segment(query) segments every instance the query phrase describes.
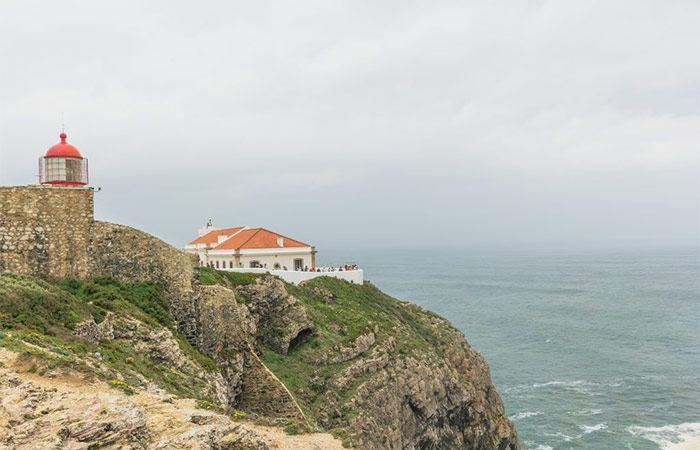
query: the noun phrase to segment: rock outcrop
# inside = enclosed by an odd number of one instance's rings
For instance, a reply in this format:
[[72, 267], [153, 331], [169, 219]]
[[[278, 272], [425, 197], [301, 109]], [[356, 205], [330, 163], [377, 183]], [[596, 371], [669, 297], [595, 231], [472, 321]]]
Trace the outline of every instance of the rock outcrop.
[[112, 312], [108, 312], [106, 316], [102, 322], [98, 324], [95, 321], [92, 317], [83, 322], [76, 324], [73, 333], [80, 338], [93, 343], [98, 343], [104, 339], [114, 339], [114, 315]]
[[[426, 360], [418, 360], [411, 358], [390, 358], [390, 348], [378, 351], [369, 358], [360, 360], [344, 372], [338, 382], [346, 384], [356, 376], [371, 375], [368, 380], [358, 387], [356, 395], [342, 406], [347, 409], [365, 412], [349, 420], [349, 425], [353, 428], [364, 430], [360, 438], [361, 447], [368, 450], [391, 449], [440, 449], [447, 448], [514, 449], [519, 448], [518, 441], [512, 422], [506, 418], [502, 403], [490, 379], [488, 366], [483, 358], [469, 347], [463, 337], [456, 335], [443, 364], [435, 365]], [[334, 411], [324, 411], [326, 417], [331, 417]]]
[[237, 303], [233, 290], [220, 286], [202, 286], [199, 290], [199, 296], [195, 299], [198, 335], [196, 345], [204, 352], [214, 357], [220, 372], [226, 381], [232, 399], [227, 405], [266, 416], [292, 419], [306, 423], [307, 419], [292, 395], [273, 373], [269, 371], [254, 352], [248, 339], [255, 332], [257, 322], [250, 314], [246, 305]]
[[309, 319], [305, 309], [296, 298], [288, 294], [282, 281], [273, 277], [262, 277], [254, 284], [238, 286], [236, 290], [238, 297], [244, 304], [247, 311], [247, 315], [251, 320], [249, 324], [250, 335], [257, 337], [259, 341], [285, 355], [291, 344], [312, 332], [314, 325]]
[[117, 449], [239, 450], [342, 450], [341, 443], [328, 434], [309, 434], [298, 436], [289, 436], [279, 430], [246, 421], [242, 422], [199, 406], [192, 399], [177, 399], [171, 395], [156, 391], [143, 391], [133, 395], [127, 395], [104, 383], [86, 381], [72, 373], [42, 377], [29, 373], [17, 361], [17, 354], [0, 348], [0, 448], [24, 450]]
[[368, 350], [375, 342], [375, 336], [373, 332], [369, 332], [369, 333], [358, 336], [353, 342], [350, 347], [340, 347], [339, 350], [340, 354], [334, 357], [330, 361], [330, 363], [335, 364], [341, 363], [347, 361], [356, 357]]

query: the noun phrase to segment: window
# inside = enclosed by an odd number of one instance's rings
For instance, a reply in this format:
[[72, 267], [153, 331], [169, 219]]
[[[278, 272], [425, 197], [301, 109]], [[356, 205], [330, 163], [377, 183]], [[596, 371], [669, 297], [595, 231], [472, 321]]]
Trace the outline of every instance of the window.
[[216, 268], [219, 268], [220, 266], [220, 265], [219, 261], [216, 261]]
[[82, 182], [81, 171], [82, 167], [81, 166], [82, 161], [75, 159], [66, 159], [66, 173], [65, 177], [67, 181], [78, 182]]
[[249, 264], [250, 268], [260, 268], [261, 266], [260, 262], [258, 261], [251, 261]]
[[66, 158], [57, 157], [59, 158], [46, 158], [46, 181], [65, 181], [65, 176]]
[[275, 262], [273, 266], [273, 267], [275, 270], [279, 270], [281, 267], [279, 263], [277, 262]]
[[233, 263], [234, 265], [233, 261], [230, 261], [229, 264], [229, 268], [233, 269], [231, 268], [233, 268]]
[[303, 268], [303, 259], [299, 258], [300, 259], [294, 259], [294, 270], [302, 270]]

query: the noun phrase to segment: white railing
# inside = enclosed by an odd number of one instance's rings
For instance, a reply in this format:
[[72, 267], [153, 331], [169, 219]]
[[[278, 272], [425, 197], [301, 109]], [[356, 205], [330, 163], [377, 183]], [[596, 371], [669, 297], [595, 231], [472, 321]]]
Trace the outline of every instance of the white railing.
[[318, 277], [326, 276], [345, 280], [357, 284], [362, 284], [364, 280], [363, 270], [359, 269], [328, 272], [313, 272], [303, 271], [281, 270], [262, 268], [225, 268], [220, 270], [232, 272], [251, 273], [269, 273], [278, 276], [289, 283], [298, 284], [303, 281], [312, 279]]

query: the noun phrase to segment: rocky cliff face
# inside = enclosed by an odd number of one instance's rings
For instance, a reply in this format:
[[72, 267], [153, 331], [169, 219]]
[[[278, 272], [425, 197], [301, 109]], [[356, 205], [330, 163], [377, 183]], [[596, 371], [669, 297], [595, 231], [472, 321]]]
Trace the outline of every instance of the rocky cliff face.
[[[213, 357], [221, 374], [226, 381], [227, 391], [229, 398], [227, 406], [271, 417], [282, 417], [306, 423], [307, 420], [294, 398], [284, 385], [260, 360], [252, 347], [250, 338], [256, 331], [256, 315], [251, 314], [245, 305], [237, 302], [233, 290], [220, 286], [202, 286], [197, 289], [199, 295], [194, 299], [195, 311], [193, 317], [197, 324], [192, 327], [198, 330], [195, 345], [203, 352]], [[294, 323], [291, 327], [299, 327]]]
[[519, 449], [517, 434], [490, 379], [488, 364], [481, 355], [470, 347], [463, 335], [444, 319], [419, 307], [390, 298], [370, 285], [356, 286], [337, 280], [319, 278], [300, 287], [287, 285], [271, 277], [264, 277], [254, 284], [236, 287], [239, 297], [244, 296], [246, 309], [250, 311], [267, 310], [270, 304], [294, 304], [293, 314], [305, 325], [308, 319], [313, 325], [300, 327], [294, 320], [279, 320], [277, 337], [298, 335], [282, 346], [264, 336], [256, 336], [257, 346], [262, 349], [262, 358], [292, 391], [308, 415], [323, 427], [345, 438], [346, 444], [366, 449], [443, 449], [454, 448]]
[[248, 329], [248, 335], [257, 341], [281, 353], [286, 354], [291, 344], [310, 334], [314, 328], [314, 324], [309, 319], [303, 305], [293, 296], [289, 295], [285, 288], [284, 283], [277, 279], [270, 277], [261, 277], [255, 283], [235, 287], [237, 297], [241, 303], [246, 316], [250, 318]]
[[[357, 377], [367, 377], [348, 400], [334, 401], [321, 410], [322, 421], [333, 423], [338, 410], [359, 410], [361, 414], [348, 417], [347, 426], [360, 432], [357, 439], [363, 449], [414, 449], [481, 448], [516, 449], [518, 440], [512, 422], [506, 418], [502, 403], [489, 377], [489, 368], [483, 357], [470, 348], [462, 336], [455, 333], [440, 361], [419, 357], [395, 356], [394, 340], [389, 339], [384, 346], [377, 346], [365, 356], [358, 357], [331, 382], [332, 386], [341, 388]], [[436, 326], [450, 326], [439, 321]]]

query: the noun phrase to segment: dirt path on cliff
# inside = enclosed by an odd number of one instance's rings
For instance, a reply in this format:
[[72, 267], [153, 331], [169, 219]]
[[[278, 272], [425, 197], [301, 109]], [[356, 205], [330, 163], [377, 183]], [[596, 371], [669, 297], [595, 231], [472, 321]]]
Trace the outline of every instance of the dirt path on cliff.
[[201, 450], [216, 448], [227, 448], [236, 444], [247, 445], [252, 449], [267, 450], [342, 450], [341, 442], [329, 434], [287, 435], [282, 429], [258, 425], [245, 421], [234, 421], [229, 417], [197, 407], [196, 401], [191, 399], [178, 399], [166, 393], [140, 391], [130, 396], [107, 383], [86, 381], [77, 373], [51, 371], [41, 375], [31, 372], [31, 360], [18, 358], [18, 354], [0, 347], [0, 449], [82, 449], [94, 445], [104, 448], [122, 448], [126, 445], [142, 448]]

